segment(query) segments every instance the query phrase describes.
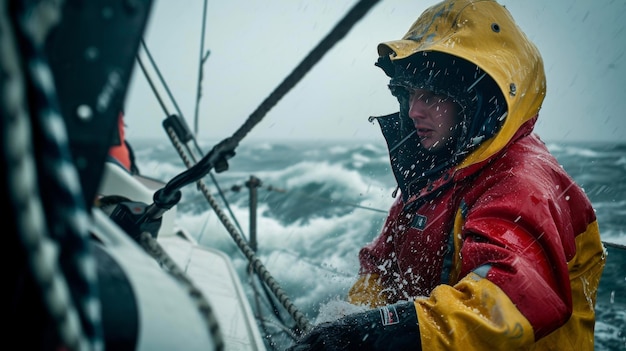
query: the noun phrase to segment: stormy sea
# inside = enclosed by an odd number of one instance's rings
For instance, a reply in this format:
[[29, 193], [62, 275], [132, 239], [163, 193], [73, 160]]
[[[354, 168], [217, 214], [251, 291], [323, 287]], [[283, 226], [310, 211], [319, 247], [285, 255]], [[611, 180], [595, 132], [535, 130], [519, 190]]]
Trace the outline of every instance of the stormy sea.
[[[395, 182], [390, 171], [388, 158], [383, 142], [278, 141], [240, 143], [226, 171], [206, 176], [203, 180], [234, 224], [252, 244], [264, 265], [297, 307], [314, 323], [323, 317], [319, 307], [344, 299], [357, 274], [358, 267], [357, 252], [378, 234], [391, 203]], [[584, 189], [594, 205], [608, 256], [597, 298], [595, 331], [596, 351], [626, 350], [626, 143], [546, 143], [561, 164]], [[183, 197], [178, 206], [176, 223], [190, 232], [201, 244], [221, 249], [231, 257], [249, 297], [253, 310], [257, 311], [258, 288], [251, 288], [248, 263], [202, 194], [191, 184], [183, 189]], [[166, 182], [187, 169], [168, 139], [158, 140], [131, 140], [140, 174]], [[262, 308], [268, 316], [257, 320], [261, 328], [275, 337], [266, 337], [267, 349], [283, 349], [292, 341], [287, 337], [278, 337], [283, 324], [292, 327], [294, 323], [285, 312], [274, 314], [266, 302]], [[198, 145], [205, 153], [216, 143], [207, 141]], [[256, 223], [252, 230], [249, 223]]]

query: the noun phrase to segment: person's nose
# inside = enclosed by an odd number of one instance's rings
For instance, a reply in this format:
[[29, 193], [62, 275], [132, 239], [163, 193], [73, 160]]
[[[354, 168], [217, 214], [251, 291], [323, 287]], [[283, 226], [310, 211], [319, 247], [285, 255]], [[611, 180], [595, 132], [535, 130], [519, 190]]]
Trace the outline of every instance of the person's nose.
[[426, 111], [428, 107], [428, 102], [424, 99], [414, 95], [411, 95], [409, 102], [409, 110], [408, 114], [411, 119], [418, 119], [427, 117]]

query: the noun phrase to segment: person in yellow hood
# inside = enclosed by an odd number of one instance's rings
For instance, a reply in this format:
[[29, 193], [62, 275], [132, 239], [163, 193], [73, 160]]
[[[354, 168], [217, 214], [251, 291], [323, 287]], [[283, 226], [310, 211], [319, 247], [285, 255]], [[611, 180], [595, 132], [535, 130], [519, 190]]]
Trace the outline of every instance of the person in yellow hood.
[[360, 250], [360, 275], [348, 293], [348, 302], [372, 308], [319, 324], [292, 346], [290, 350], [594, 350], [595, 296], [605, 261], [605, 251], [601, 242], [594, 209], [583, 190], [566, 173], [533, 130], [547, 89], [541, 54], [518, 27], [506, 8], [491, 0], [451, 0], [438, 3], [424, 11], [401, 40], [379, 43], [377, 64], [390, 77], [389, 88], [399, 102], [399, 112], [377, 118], [389, 150], [391, 166], [398, 185], [394, 202], [379, 236]]

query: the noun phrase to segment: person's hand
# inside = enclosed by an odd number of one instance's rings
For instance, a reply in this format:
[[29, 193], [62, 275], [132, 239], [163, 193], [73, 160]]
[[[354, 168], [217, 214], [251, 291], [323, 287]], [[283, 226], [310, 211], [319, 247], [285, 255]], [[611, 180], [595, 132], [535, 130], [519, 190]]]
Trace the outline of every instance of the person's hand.
[[306, 334], [294, 345], [287, 351], [314, 351], [355, 350], [363, 351], [370, 350], [396, 350], [410, 349], [421, 350], [419, 330], [416, 313], [413, 302], [405, 302], [393, 305], [385, 306], [378, 309], [352, 314], [335, 321], [319, 324]]

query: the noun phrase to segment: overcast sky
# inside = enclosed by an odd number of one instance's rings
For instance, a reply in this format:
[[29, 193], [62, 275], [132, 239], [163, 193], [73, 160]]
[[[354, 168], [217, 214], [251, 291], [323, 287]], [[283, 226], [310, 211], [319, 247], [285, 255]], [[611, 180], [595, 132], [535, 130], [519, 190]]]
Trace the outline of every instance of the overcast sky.
[[[626, 141], [626, 39], [626, 2], [622, 0], [502, 0], [517, 22], [542, 53], [547, 77], [547, 95], [535, 130], [547, 142], [591, 140], [606, 141]], [[204, 67], [198, 129], [198, 139], [221, 140], [233, 134], [259, 105], [321, 40], [357, 1], [330, 0], [237, 0], [221, 1], [209, 0], [204, 47], [211, 53]], [[397, 111], [397, 101], [388, 93], [386, 76], [375, 65], [377, 44], [382, 41], [400, 39], [423, 10], [437, 2], [429, 0], [382, 0], [302, 79], [298, 85], [283, 98], [247, 136], [248, 140], [273, 138], [288, 139], [359, 139], [382, 140], [377, 126], [367, 121], [368, 116], [391, 113]], [[189, 126], [193, 132], [204, 0], [154, 0], [145, 40]], [[166, 137], [161, 125], [164, 113], [140, 70], [136, 66], [126, 100], [127, 134], [129, 138]], [[174, 106], [168, 103], [169, 113], [175, 113]]]

